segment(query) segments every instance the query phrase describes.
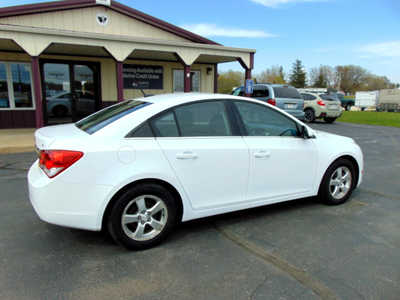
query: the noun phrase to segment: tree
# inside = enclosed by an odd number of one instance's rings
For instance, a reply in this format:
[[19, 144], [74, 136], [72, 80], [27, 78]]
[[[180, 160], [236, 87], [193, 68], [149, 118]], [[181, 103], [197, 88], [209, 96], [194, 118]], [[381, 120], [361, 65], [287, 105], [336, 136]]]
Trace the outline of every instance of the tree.
[[310, 84], [312, 87], [321, 88], [326, 88], [335, 86], [335, 72], [332, 67], [326, 65], [322, 65], [318, 67], [316, 67], [311, 69], [309, 74], [310, 80]]
[[366, 75], [365, 83], [363, 85], [363, 89], [366, 90], [371, 91], [385, 89], [392, 89], [396, 87], [396, 85], [389, 80], [386, 76], [378, 76], [371, 74], [367, 74], [369, 75]]
[[366, 70], [359, 66], [351, 65], [347, 65], [343, 66], [337, 66], [336, 69], [337, 75], [338, 85], [342, 91], [346, 93], [350, 93], [354, 94], [358, 90], [362, 89], [364, 83], [368, 74]]
[[291, 74], [290, 75], [290, 84], [295, 87], [298, 88], [304, 88], [306, 84], [306, 73], [303, 68], [302, 63], [298, 58], [293, 65]]
[[270, 68], [268, 68], [256, 76], [257, 82], [263, 83], [267, 83], [282, 84], [286, 83], [285, 78], [284, 80], [285, 75], [282, 66], [275, 65], [277, 66], [273, 66]]
[[231, 94], [233, 88], [238, 87], [242, 85], [244, 81], [244, 73], [239, 71], [228, 70], [230, 71], [220, 73], [218, 77], [218, 93], [227, 94]]

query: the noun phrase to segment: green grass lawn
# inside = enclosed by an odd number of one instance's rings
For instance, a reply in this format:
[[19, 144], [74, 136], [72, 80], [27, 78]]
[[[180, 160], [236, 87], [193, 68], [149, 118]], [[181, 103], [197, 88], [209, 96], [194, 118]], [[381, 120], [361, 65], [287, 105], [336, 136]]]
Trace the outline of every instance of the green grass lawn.
[[342, 122], [373, 125], [385, 126], [400, 127], [400, 113], [386, 112], [368, 112], [344, 111], [343, 114], [337, 121]]

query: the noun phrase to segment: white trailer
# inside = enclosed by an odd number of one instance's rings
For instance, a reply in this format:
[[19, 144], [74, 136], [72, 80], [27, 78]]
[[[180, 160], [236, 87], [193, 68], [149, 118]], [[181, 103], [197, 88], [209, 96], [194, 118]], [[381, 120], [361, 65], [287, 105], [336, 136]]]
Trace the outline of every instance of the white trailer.
[[377, 110], [382, 111], [393, 111], [400, 112], [400, 89], [385, 89], [380, 91], [378, 99], [378, 103]]
[[366, 92], [356, 92], [355, 97], [355, 106], [360, 107], [363, 111], [365, 108], [372, 107], [376, 107], [378, 103], [378, 99], [379, 91], [370, 91]]

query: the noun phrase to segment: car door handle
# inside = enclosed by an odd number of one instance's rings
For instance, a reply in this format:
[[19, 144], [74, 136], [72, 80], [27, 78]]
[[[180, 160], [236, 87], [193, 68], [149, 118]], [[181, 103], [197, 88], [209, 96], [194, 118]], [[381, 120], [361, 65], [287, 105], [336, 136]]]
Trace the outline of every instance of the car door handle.
[[188, 151], [184, 151], [186, 152], [176, 154], [176, 158], [181, 160], [192, 159], [196, 159], [198, 157], [195, 153]]
[[266, 158], [270, 157], [271, 153], [268, 151], [264, 150], [260, 150], [260, 151], [254, 153], [254, 157], [257, 158]]

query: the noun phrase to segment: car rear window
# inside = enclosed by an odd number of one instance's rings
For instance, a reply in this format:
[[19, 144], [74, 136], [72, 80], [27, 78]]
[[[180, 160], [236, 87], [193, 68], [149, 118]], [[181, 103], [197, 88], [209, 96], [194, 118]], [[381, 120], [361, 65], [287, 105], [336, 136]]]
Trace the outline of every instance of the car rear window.
[[77, 122], [75, 125], [82, 130], [90, 134], [92, 134], [112, 123], [121, 118], [133, 112], [153, 103], [135, 100], [128, 100], [116, 105], [111, 106], [93, 114]]
[[287, 98], [298, 99], [302, 99], [302, 98], [299, 92], [295, 88], [291, 87], [273, 87], [275, 98]]
[[337, 97], [336, 95], [332, 94], [320, 94], [319, 97], [320, 95], [321, 99], [329, 101], [340, 101]]

